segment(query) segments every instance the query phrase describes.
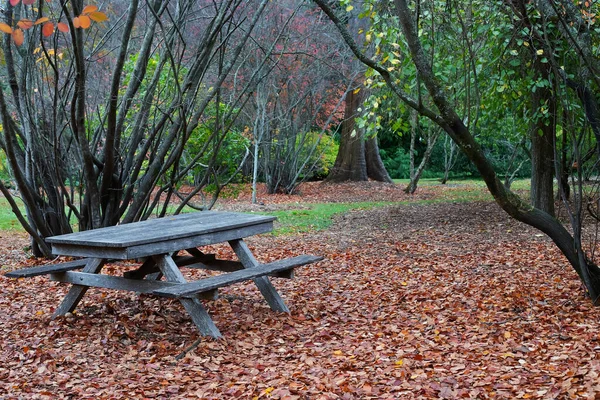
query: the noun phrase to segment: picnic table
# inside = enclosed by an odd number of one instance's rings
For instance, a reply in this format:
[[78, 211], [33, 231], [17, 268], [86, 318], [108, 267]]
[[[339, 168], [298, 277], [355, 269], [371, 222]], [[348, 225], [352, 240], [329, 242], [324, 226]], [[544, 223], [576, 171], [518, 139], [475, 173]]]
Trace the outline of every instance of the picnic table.
[[[105, 288], [138, 292], [179, 299], [181, 303], [202, 335], [216, 337], [222, 336], [200, 300], [216, 298], [218, 289], [239, 282], [253, 280], [272, 310], [283, 312], [290, 312], [268, 277], [272, 276], [292, 278], [294, 268], [321, 260], [319, 256], [303, 255], [264, 264], [258, 262], [244, 241], [246, 237], [271, 231], [276, 217], [229, 212], [204, 211], [161, 218], [68, 234], [47, 238], [55, 255], [83, 257], [83, 259], [62, 263], [22, 269], [10, 272], [6, 276], [15, 278], [50, 275], [50, 280], [67, 283], [72, 285], [61, 303], [55, 311], [54, 316], [60, 316], [73, 311], [90, 287]], [[102, 274], [101, 270], [106, 263], [113, 260], [138, 260], [141, 265], [136, 269], [127, 271], [121, 276]], [[203, 253], [199, 247], [227, 241], [237, 256], [237, 261], [216, 259], [215, 255]], [[182, 273], [180, 268], [195, 268], [219, 271], [224, 273], [188, 282]]]

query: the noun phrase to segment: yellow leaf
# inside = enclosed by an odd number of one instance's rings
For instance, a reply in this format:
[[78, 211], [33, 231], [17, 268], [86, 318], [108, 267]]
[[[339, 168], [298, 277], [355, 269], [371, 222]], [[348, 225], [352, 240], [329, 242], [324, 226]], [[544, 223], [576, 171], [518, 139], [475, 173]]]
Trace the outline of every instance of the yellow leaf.
[[507, 332], [504, 332], [504, 337], [508, 339], [509, 338], [511, 337], [511, 333], [509, 331], [505, 331]]
[[273, 393], [274, 387], [270, 387], [266, 388], [263, 392], [263, 393], [268, 395], [268, 393], [269, 395], [272, 391]]
[[353, 92], [353, 94], [357, 94], [361, 89], [362, 88], [356, 88]]
[[343, 354], [344, 353], [340, 350], [336, 350], [332, 353], [337, 356], [342, 356]]
[[42, 17], [40, 18], [34, 22], [34, 25], [38, 25], [43, 23], [49, 21], [49, 18], [47, 17]]
[[403, 281], [401, 283], [402, 286], [407, 286], [407, 282]]
[[96, 22], [102, 22], [108, 20], [108, 18], [105, 13], [99, 11], [95, 11], [90, 13], [89, 16], [90, 19]]
[[36, 313], [36, 315], [40, 316], [38, 315], [42, 315], [45, 313], [41, 310], [38, 310]]
[[403, 359], [400, 359], [396, 361], [395, 364], [397, 366], [402, 366], [404, 362]]
[[91, 20], [89, 16], [85, 15], [80, 15], [79, 18], [80, 27], [84, 29], [86, 29], [90, 27], [91, 25]]
[[544, 50], [542, 49], [540, 49], [536, 51], [537, 56], [538, 55], [542, 55], [544, 52]]
[[98, 7], [94, 5], [89, 5], [85, 6], [82, 12], [82, 14], [87, 14], [98, 10]]
[[352, 5], [348, 5], [346, 8], [347, 13], [348, 12], [352, 11], [354, 7]]
[[0, 31], [1, 31], [8, 34], [12, 34], [13, 30], [12, 29], [8, 24], [4, 23], [0, 23]]

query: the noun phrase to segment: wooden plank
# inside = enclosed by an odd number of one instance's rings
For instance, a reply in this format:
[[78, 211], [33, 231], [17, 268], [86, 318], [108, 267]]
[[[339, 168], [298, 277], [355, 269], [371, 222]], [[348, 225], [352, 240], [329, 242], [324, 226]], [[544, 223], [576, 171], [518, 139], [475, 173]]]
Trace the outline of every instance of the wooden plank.
[[[53, 315], [53, 318], [73, 311], [87, 291], [88, 287], [77, 285], [73, 285], [59, 306], [55, 311]], [[92, 258], [94, 259], [89, 259], [82, 272], [95, 274], [100, 272], [105, 263], [105, 260], [100, 258]]]
[[[139, 292], [148, 294], [161, 289], [183, 285], [179, 283], [152, 280], [134, 279], [127, 279], [122, 277], [99, 274], [95, 274], [80, 272], [64, 272], [60, 273], [52, 273], [49, 280], [65, 283], [77, 284], [82, 286]], [[202, 298], [211, 299], [215, 298], [215, 291], [202, 294]]]
[[226, 274], [219, 275], [193, 282], [156, 290], [153, 294], [171, 298], [189, 297], [205, 291], [210, 291], [236, 283], [249, 280], [258, 277], [275, 273], [322, 260], [323, 257], [308, 255], [303, 255], [291, 258], [260, 265], [255, 267], [241, 270]]
[[196, 247], [219, 243], [268, 232], [272, 231], [272, 221], [247, 227], [181, 238], [146, 244], [120, 248], [112, 247], [104, 247], [100, 244], [94, 245], [89, 245], [53, 243], [52, 248], [54, 254], [99, 258], [109, 258], [123, 260], [141, 258], [156, 255], [170, 253], [186, 248]]
[[[253, 281], [260, 291], [272, 310], [276, 311], [289, 313], [289, 310], [284, 301], [266, 276], [261, 276], [253, 279]], [[241, 262], [246, 269], [256, 268], [259, 264], [246, 244], [241, 238], [237, 240], [228, 241], [230, 245]]]
[[194, 236], [209, 234], [231, 229], [242, 228], [258, 224], [271, 223], [277, 218], [262, 215], [225, 212], [205, 211], [161, 218], [80, 232], [47, 238], [48, 242], [53, 244], [63, 244], [85, 246], [99, 246], [107, 248], [114, 247], [119, 248], [166, 241]]
[[70, 271], [76, 269], [83, 268], [87, 263], [87, 259], [82, 259], [56, 264], [52, 264], [21, 269], [8, 272], [5, 276], [13, 278], [32, 277], [37, 276], [44, 275], [56, 272], [63, 272]]
[[217, 259], [210, 262], [205, 262], [192, 264], [183, 266], [186, 268], [197, 269], [201, 269], [214, 271], [225, 272], [231, 272], [239, 270], [244, 269], [243, 265], [239, 261], [225, 260], [221, 260]]
[[[206, 310], [198, 298], [181, 298], [180, 301], [190, 316], [202, 335], [217, 338], [223, 337], [214, 323]], [[183, 284], [187, 283], [180, 270], [169, 255], [155, 255], [153, 258], [169, 282], [175, 282]]]

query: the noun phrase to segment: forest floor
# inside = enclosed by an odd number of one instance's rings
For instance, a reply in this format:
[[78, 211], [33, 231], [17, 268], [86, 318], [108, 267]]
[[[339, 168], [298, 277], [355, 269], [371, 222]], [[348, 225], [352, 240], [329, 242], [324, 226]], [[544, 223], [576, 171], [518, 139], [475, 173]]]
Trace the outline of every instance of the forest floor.
[[[470, 187], [432, 185], [421, 187], [413, 197], [404, 194], [401, 187], [372, 183], [333, 185], [306, 184], [298, 196], [259, 194], [264, 205], [248, 206], [248, 192], [218, 203], [220, 209], [253, 210], [298, 207], [310, 202], [391, 201], [403, 203], [339, 214], [329, 229], [298, 235], [264, 235], [247, 239], [260, 262], [294, 255], [313, 254], [325, 256], [322, 262], [296, 269], [295, 280], [273, 280], [291, 310], [290, 315], [271, 312], [251, 283], [223, 289], [220, 298], [206, 306], [225, 338], [220, 340], [204, 339], [179, 362], [174, 358], [199, 337], [196, 330], [178, 302], [125, 292], [90, 290], [74, 314], [54, 320], [49, 317], [67, 289], [42, 277], [14, 280], [0, 276], [0, 398], [97, 399], [147, 398], [330, 399], [487, 399], [600, 399], [600, 311], [586, 298], [576, 275], [546, 236], [507, 217], [494, 203], [478, 200], [482, 189], [468, 201], [453, 201], [453, 190], [468, 191]], [[3, 272], [39, 261], [26, 258], [24, 235], [1, 231], [0, 260]], [[213, 246], [212, 250], [224, 258], [232, 255], [224, 246]], [[120, 273], [127, 266], [109, 265], [106, 271]]]

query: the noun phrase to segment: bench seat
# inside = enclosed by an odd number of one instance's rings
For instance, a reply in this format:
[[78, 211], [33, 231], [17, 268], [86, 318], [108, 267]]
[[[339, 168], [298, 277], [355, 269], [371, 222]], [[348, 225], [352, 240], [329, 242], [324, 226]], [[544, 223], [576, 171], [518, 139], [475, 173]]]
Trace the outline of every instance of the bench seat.
[[270, 275], [279, 276], [281, 272], [292, 270], [296, 267], [323, 260], [323, 257], [310, 255], [303, 255], [295, 257], [259, 265], [255, 267], [240, 270], [225, 274], [219, 275], [193, 282], [175, 285], [171, 287], [153, 291], [154, 295], [173, 298], [193, 298], [198, 294], [204, 292], [209, 292], [222, 287], [260, 277]]
[[86, 265], [88, 260], [84, 259], [77, 260], [56, 264], [51, 264], [21, 269], [12, 271], [5, 274], [5, 276], [12, 278], [20, 278], [33, 277], [37, 276], [50, 274], [54, 273], [65, 272], [82, 268]]

